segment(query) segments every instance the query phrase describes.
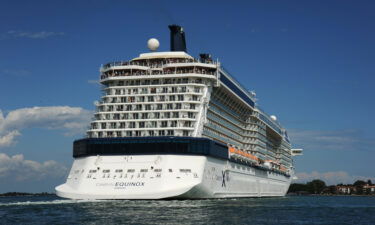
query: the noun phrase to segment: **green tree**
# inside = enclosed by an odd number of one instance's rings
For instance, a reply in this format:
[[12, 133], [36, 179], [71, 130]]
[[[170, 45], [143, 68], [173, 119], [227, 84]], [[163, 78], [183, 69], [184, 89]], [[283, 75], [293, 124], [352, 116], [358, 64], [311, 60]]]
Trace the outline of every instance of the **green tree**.
[[367, 182], [368, 185], [372, 185], [372, 181], [369, 179]]
[[362, 186], [366, 185], [366, 182], [362, 180], [356, 180], [358, 181], [354, 182], [353, 186]]
[[355, 186], [356, 190], [356, 194], [360, 195], [364, 194], [363, 190], [363, 186], [367, 184], [366, 182], [361, 180], [356, 180], [358, 181], [354, 182], [353, 186]]
[[321, 194], [324, 189], [326, 188], [326, 185], [324, 181], [317, 179], [316, 179], [312, 181], [307, 183], [307, 187], [308, 191], [312, 194]]
[[288, 193], [294, 193], [303, 192], [307, 192], [307, 186], [306, 184], [296, 183], [292, 183], [289, 188]]
[[337, 189], [335, 185], [333, 185], [329, 186], [330, 195], [331, 194], [337, 194]]

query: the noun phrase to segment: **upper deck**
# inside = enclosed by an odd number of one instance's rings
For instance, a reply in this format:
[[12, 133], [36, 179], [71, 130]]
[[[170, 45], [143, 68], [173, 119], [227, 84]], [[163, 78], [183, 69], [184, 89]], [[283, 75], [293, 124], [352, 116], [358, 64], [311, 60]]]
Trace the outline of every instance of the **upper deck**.
[[104, 81], [107, 79], [116, 79], [116, 77], [128, 78], [133, 79], [140, 76], [144, 76], [148, 75], [157, 76], [163, 75], [170, 76], [178, 74], [181, 76], [186, 75], [193, 77], [196, 76], [202, 76], [208, 78], [213, 78], [217, 75], [216, 72], [219, 65], [218, 61], [196, 59], [184, 52], [154, 52], [141, 54], [140, 56], [129, 61], [123, 61], [107, 63], [100, 68], [101, 76], [101, 80]]

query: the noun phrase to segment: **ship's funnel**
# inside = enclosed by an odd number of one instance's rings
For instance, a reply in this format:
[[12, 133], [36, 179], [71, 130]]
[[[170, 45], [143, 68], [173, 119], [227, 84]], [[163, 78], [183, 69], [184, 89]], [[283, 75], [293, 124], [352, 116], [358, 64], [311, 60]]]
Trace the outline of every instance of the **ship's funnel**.
[[187, 52], [186, 46], [185, 35], [185, 34], [182, 27], [177, 25], [169, 25], [170, 33], [170, 50], [173, 51], [182, 51]]

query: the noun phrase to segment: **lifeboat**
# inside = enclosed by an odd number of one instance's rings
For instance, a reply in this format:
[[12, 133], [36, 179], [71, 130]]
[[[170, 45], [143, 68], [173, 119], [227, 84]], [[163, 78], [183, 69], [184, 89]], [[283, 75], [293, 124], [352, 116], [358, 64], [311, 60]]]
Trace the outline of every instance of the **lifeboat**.
[[237, 149], [233, 147], [228, 147], [229, 155], [231, 158], [244, 160], [245, 161], [258, 164], [259, 160], [257, 157], [245, 151]]

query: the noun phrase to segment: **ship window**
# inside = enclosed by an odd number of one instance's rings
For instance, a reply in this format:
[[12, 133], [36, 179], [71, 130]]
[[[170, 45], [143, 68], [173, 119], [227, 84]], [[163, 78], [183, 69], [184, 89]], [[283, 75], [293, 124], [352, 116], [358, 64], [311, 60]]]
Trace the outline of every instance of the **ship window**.
[[142, 119], [148, 119], [148, 113], [142, 113]]
[[131, 173], [135, 172], [135, 169], [128, 169], [127, 172]]
[[173, 172], [173, 170], [171, 169], [169, 169], [169, 172]]
[[122, 169], [118, 169], [114, 171], [118, 173], [120, 173], [124, 171]]
[[191, 127], [191, 121], [185, 121], [184, 123], [184, 127]]
[[158, 172], [162, 172], [162, 169], [156, 169], [153, 171]]
[[109, 170], [103, 170], [103, 173], [109, 173], [111, 171]]
[[98, 171], [96, 170], [90, 170], [89, 173], [96, 173]]
[[191, 172], [191, 169], [180, 169], [180, 172], [189, 173]]
[[148, 172], [148, 169], [141, 169], [140, 172]]

